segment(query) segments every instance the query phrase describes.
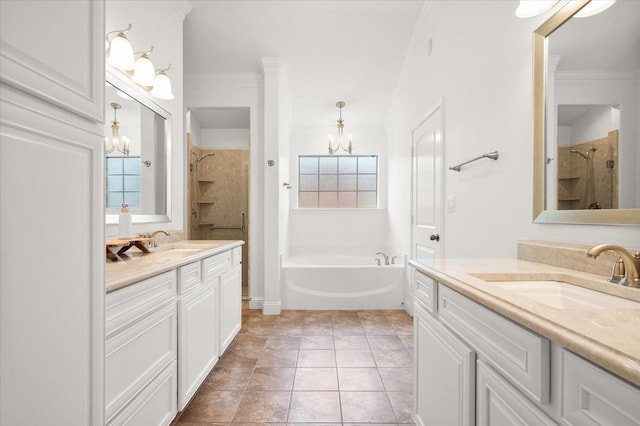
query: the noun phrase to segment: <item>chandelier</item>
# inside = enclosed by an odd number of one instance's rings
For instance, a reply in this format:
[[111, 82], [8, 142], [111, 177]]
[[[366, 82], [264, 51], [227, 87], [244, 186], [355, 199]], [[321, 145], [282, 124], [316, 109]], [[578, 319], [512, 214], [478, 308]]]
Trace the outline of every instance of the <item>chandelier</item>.
[[328, 149], [330, 156], [337, 152], [341, 149], [346, 152], [350, 154], [352, 153], [352, 137], [349, 133], [348, 138], [348, 147], [343, 146], [343, 137], [344, 121], [341, 114], [342, 108], [346, 105], [344, 101], [339, 101], [335, 104], [339, 109], [340, 113], [339, 118], [337, 122], [338, 134], [338, 138], [337, 140], [338, 144], [334, 149], [333, 144], [333, 139], [332, 135], [329, 135], [329, 142]]
[[125, 135], [121, 139], [122, 143], [122, 147], [120, 147], [119, 129], [119, 122], [117, 121], [116, 114], [117, 110], [121, 108], [121, 105], [116, 103], [111, 103], [111, 105], [114, 110], [114, 118], [112, 122], [112, 137], [110, 141], [105, 135], [105, 153], [108, 154], [115, 151], [120, 152], [126, 156], [130, 155], [129, 154], [129, 140]]

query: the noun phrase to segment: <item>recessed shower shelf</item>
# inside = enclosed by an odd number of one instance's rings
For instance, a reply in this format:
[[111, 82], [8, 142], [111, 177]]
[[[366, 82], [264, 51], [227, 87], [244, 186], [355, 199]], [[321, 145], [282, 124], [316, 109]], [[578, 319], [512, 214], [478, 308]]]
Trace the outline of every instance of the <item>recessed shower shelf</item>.
[[215, 183], [215, 181], [211, 179], [209, 179], [197, 178], [198, 182], [205, 183]]
[[558, 177], [558, 180], [574, 180], [579, 179], [582, 177], [580, 176], [567, 176], [565, 177]]
[[214, 204], [214, 201], [212, 200], [202, 200], [198, 201], [198, 204]]

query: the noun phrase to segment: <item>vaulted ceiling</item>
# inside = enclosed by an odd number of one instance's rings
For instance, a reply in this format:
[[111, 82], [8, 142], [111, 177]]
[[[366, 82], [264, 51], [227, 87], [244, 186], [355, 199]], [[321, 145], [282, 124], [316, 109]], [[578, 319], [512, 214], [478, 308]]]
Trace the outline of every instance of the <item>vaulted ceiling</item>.
[[416, 23], [424, 0], [287, 0], [283, 1], [253, 0], [210, 1], [194, 0], [192, 9], [185, 20], [184, 31], [185, 80], [191, 75], [210, 74], [260, 74], [260, 57], [280, 57], [286, 66], [291, 96], [292, 116], [295, 125], [334, 125], [338, 114], [335, 103], [340, 100], [347, 102], [342, 114], [347, 125], [381, 125], [385, 118], [393, 96]]

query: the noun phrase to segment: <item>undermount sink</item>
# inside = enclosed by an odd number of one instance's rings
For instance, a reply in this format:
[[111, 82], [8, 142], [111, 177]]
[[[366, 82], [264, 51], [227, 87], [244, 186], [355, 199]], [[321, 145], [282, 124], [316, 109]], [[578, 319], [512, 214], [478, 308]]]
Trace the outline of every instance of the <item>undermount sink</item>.
[[502, 289], [508, 290], [535, 301], [557, 309], [640, 309], [640, 302], [612, 295], [599, 291], [589, 289], [578, 285], [582, 281], [583, 285], [585, 280], [565, 274], [523, 273], [476, 273], [471, 275], [484, 281], [489, 282]]

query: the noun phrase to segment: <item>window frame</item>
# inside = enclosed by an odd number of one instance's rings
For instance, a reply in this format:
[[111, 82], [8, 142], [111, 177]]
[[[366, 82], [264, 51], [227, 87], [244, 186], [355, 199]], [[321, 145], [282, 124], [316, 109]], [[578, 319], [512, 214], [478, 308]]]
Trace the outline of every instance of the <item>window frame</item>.
[[[118, 193], [122, 194], [123, 203], [125, 203], [125, 194], [130, 193], [137, 193], [138, 195], [139, 205], [134, 205], [127, 203], [130, 211], [140, 211], [142, 207], [142, 161], [140, 156], [107, 156], [105, 159], [105, 210], [107, 213], [112, 212], [119, 213], [123, 205], [117, 206], [110, 206], [108, 203], [109, 194]], [[124, 161], [128, 159], [138, 159], [140, 163], [139, 173], [135, 174], [129, 173], [125, 173]], [[133, 177], [137, 175], [138, 181], [138, 191], [129, 191], [125, 190], [125, 185], [124, 181], [125, 177]], [[115, 177], [113, 176], [122, 177], [122, 191], [109, 191], [109, 177]], [[122, 160], [123, 164], [121, 173], [109, 173], [107, 164], [109, 160]]]
[[[318, 155], [306, 154], [304, 155], [298, 155], [297, 168], [298, 189], [297, 194], [297, 209], [302, 210], [354, 210], [379, 209], [380, 197], [380, 187], [379, 182], [380, 168], [379, 157], [377, 154], [355, 155]], [[301, 164], [304, 158], [310, 158], [317, 159], [317, 167], [315, 173], [301, 173], [302, 169]], [[331, 158], [336, 159], [335, 173], [321, 173], [321, 164], [322, 158]], [[340, 176], [355, 176], [355, 189], [351, 190], [340, 190]], [[360, 158], [375, 158], [375, 170], [372, 172], [360, 172]], [[355, 171], [350, 173], [340, 172], [340, 158], [350, 159], [355, 159]], [[321, 176], [336, 176], [335, 190], [321, 190]], [[302, 193], [317, 193], [317, 201], [313, 207], [308, 207], [301, 205]], [[316, 176], [316, 190], [301, 190], [304, 186], [301, 182], [302, 176]], [[327, 207], [322, 207], [321, 193], [336, 193], [335, 206]], [[360, 189], [361, 182], [360, 176], [373, 176], [375, 183], [374, 189]], [[351, 193], [355, 194], [354, 205], [341, 206], [340, 193]], [[361, 199], [360, 195], [366, 193], [375, 195], [373, 205], [369, 204], [361, 206], [359, 204]]]

